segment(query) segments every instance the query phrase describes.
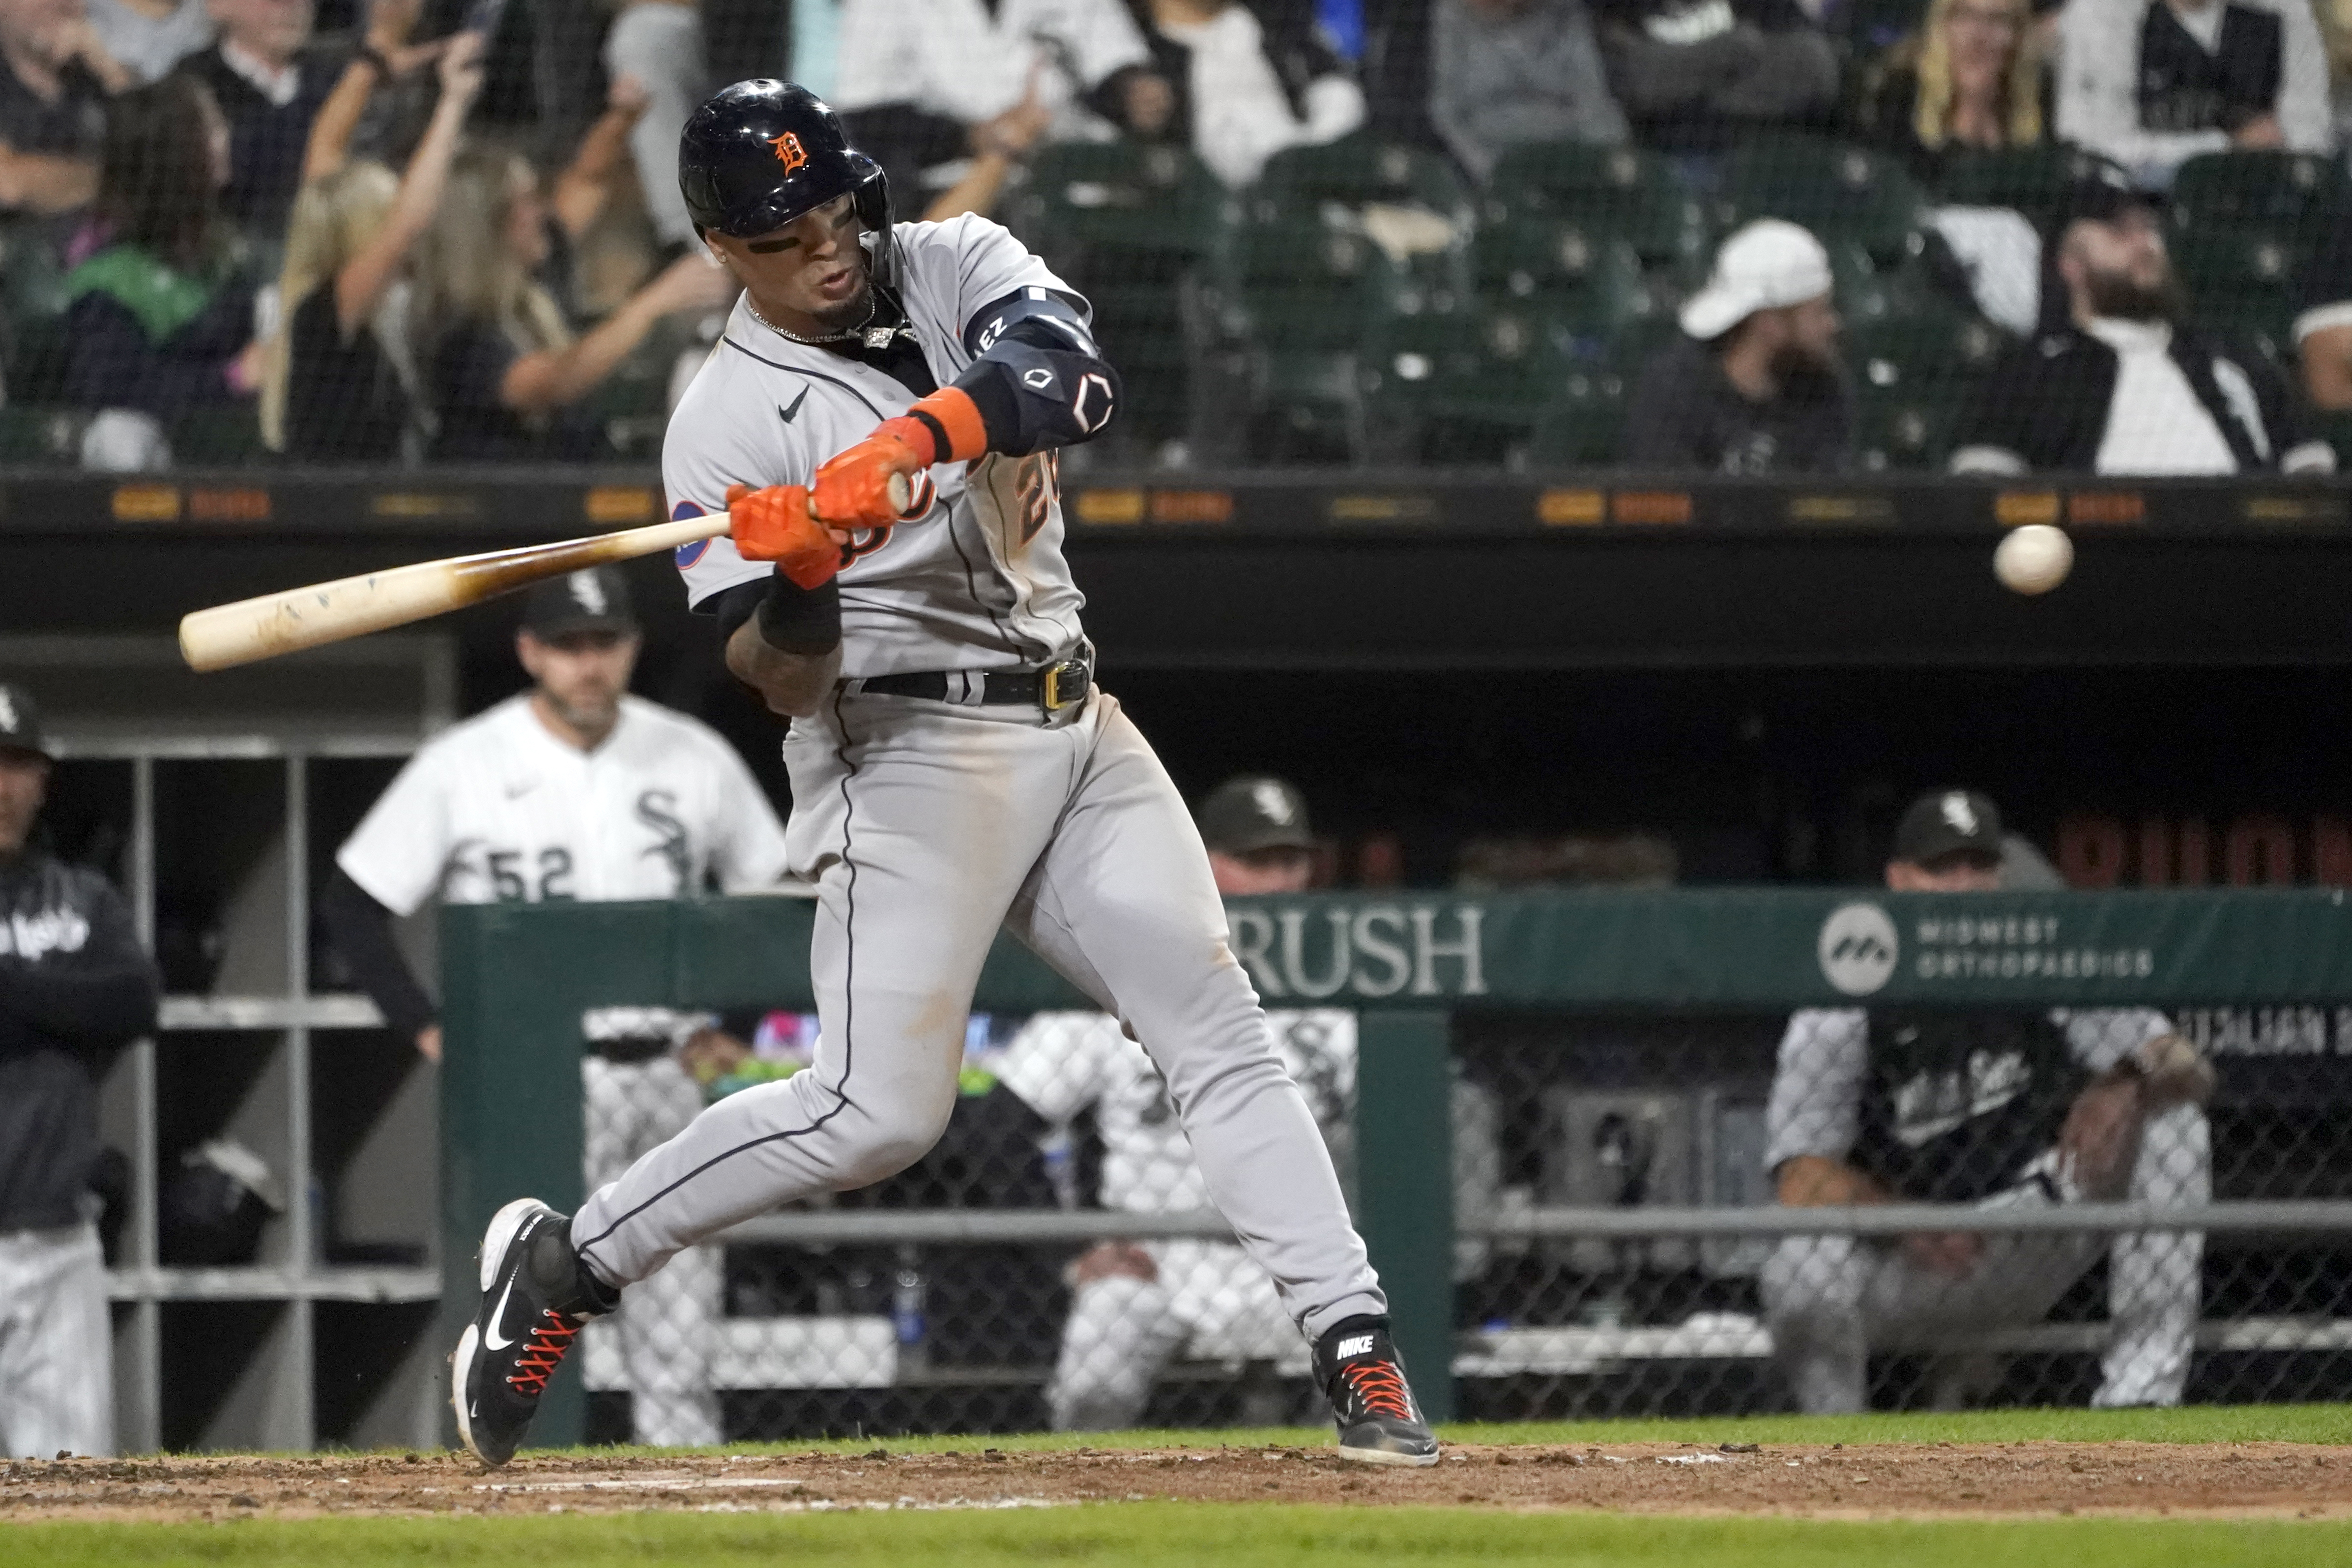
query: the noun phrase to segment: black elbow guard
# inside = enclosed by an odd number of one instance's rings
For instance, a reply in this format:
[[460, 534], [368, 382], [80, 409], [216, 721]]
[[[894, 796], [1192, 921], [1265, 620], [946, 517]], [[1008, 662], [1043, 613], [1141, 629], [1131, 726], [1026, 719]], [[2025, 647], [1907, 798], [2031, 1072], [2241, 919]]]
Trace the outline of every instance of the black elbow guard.
[[991, 450], [1019, 457], [1092, 439], [1108, 426], [1116, 416], [1121, 395], [1119, 376], [1097, 348], [1081, 310], [1067, 299], [1042, 289], [1028, 289], [978, 313], [968, 333], [968, 344], [979, 356], [955, 384], [973, 400], [986, 429]]

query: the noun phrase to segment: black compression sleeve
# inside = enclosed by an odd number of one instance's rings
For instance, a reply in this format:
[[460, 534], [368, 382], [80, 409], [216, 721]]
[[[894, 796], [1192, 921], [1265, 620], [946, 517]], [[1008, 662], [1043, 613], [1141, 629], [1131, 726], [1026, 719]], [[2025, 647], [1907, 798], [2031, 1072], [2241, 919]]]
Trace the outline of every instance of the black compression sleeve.
[[761, 638], [782, 652], [819, 656], [837, 646], [842, 637], [838, 583], [830, 581], [814, 590], [803, 590], [778, 572], [764, 579], [740, 584], [723, 591], [712, 603], [724, 647], [746, 622], [758, 616]]
[[319, 900], [319, 917], [330, 941], [346, 963], [358, 984], [376, 1004], [394, 1030], [407, 1038], [437, 1020], [437, 1009], [415, 977], [394, 939], [392, 912], [339, 868]]

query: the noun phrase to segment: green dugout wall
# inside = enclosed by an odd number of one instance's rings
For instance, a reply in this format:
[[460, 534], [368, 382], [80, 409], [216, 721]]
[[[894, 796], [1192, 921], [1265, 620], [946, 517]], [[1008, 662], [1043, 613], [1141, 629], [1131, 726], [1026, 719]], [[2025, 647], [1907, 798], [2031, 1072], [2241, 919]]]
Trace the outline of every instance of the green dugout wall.
[[[1892, 896], [1856, 889], [1724, 889], [1492, 896], [1340, 894], [1231, 902], [1233, 941], [1268, 1005], [1340, 1005], [1360, 1011], [1359, 1116], [1360, 1223], [1392, 1302], [1399, 1341], [1433, 1416], [1451, 1414], [1450, 1363], [1452, 1230], [1447, 1070], [1448, 1015], [1456, 1009], [1754, 1011], [1856, 1004], [2219, 1005], [2352, 999], [2352, 895], [2339, 889]], [[444, 1337], [450, 1343], [478, 1295], [473, 1250], [490, 1213], [514, 1195], [534, 1194], [567, 1210], [581, 1199], [581, 1118], [545, 1110], [576, 1104], [582, 1010], [604, 1004], [810, 1009], [811, 901], [769, 896], [656, 903], [452, 907], [443, 914]], [[974, 1007], [1004, 1014], [1087, 1005], [1028, 952], [1003, 941], [983, 971]], [[532, 1438], [549, 1446], [578, 1441], [585, 1406], [575, 1373], [552, 1385]]]

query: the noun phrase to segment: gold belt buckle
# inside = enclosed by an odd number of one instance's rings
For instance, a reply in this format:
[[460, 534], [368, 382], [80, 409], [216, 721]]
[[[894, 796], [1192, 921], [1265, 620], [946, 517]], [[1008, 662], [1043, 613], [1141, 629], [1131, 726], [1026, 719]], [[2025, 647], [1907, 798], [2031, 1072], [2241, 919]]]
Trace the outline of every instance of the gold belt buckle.
[[[1043, 705], [1046, 712], [1057, 712], [1085, 700], [1090, 685], [1087, 666], [1077, 661], [1064, 661], [1049, 667], [1044, 671]], [[1073, 689], [1065, 696], [1065, 679], [1073, 677]]]

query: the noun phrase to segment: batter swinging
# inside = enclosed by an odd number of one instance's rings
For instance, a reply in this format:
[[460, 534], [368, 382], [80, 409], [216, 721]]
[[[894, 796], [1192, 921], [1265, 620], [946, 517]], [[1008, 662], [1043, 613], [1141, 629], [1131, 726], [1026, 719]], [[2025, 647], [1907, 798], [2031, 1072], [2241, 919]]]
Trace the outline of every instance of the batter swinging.
[[[489, 1466], [509, 1458], [579, 1326], [688, 1245], [786, 1201], [870, 1184], [919, 1159], [946, 1126], [980, 965], [1000, 927], [1010, 930], [1127, 1026], [1157, 1063], [1214, 1200], [1309, 1341], [1346, 1457], [1381, 1464], [1433, 1465], [1438, 1455], [1390, 1340], [1384, 1300], [1307, 1106], [1277, 1061], [1255, 994], [1234, 957], [1200, 838], [1166, 772], [1112, 697], [1097, 689], [1062, 541], [1054, 449], [1099, 434], [1116, 413], [1120, 382], [1093, 341], [1086, 302], [1001, 227], [975, 216], [894, 226], [881, 169], [848, 145], [831, 110], [801, 87], [761, 79], [728, 87], [697, 110], [681, 137], [680, 181], [698, 227], [747, 290], [668, 427], [664, 479], [679, 516], [730, 508], [732, 537], [680, 552], [691, 603], [721, 619], [730, 668], [794, 721], [784, 746], [795, 805], [786, 832], [791, 866], [821, 889], [811, 959], [824, 1040], [813, 1069], [720, 1101], [565, 1217], [532, 1198], [511, 1202], [493, 1218], [479, 1252], [484, 1301], [455, 1354], [453, 1398], [465, 1444]], [[894, 478], [910, 485], [903, 511], [889, 500]]]

